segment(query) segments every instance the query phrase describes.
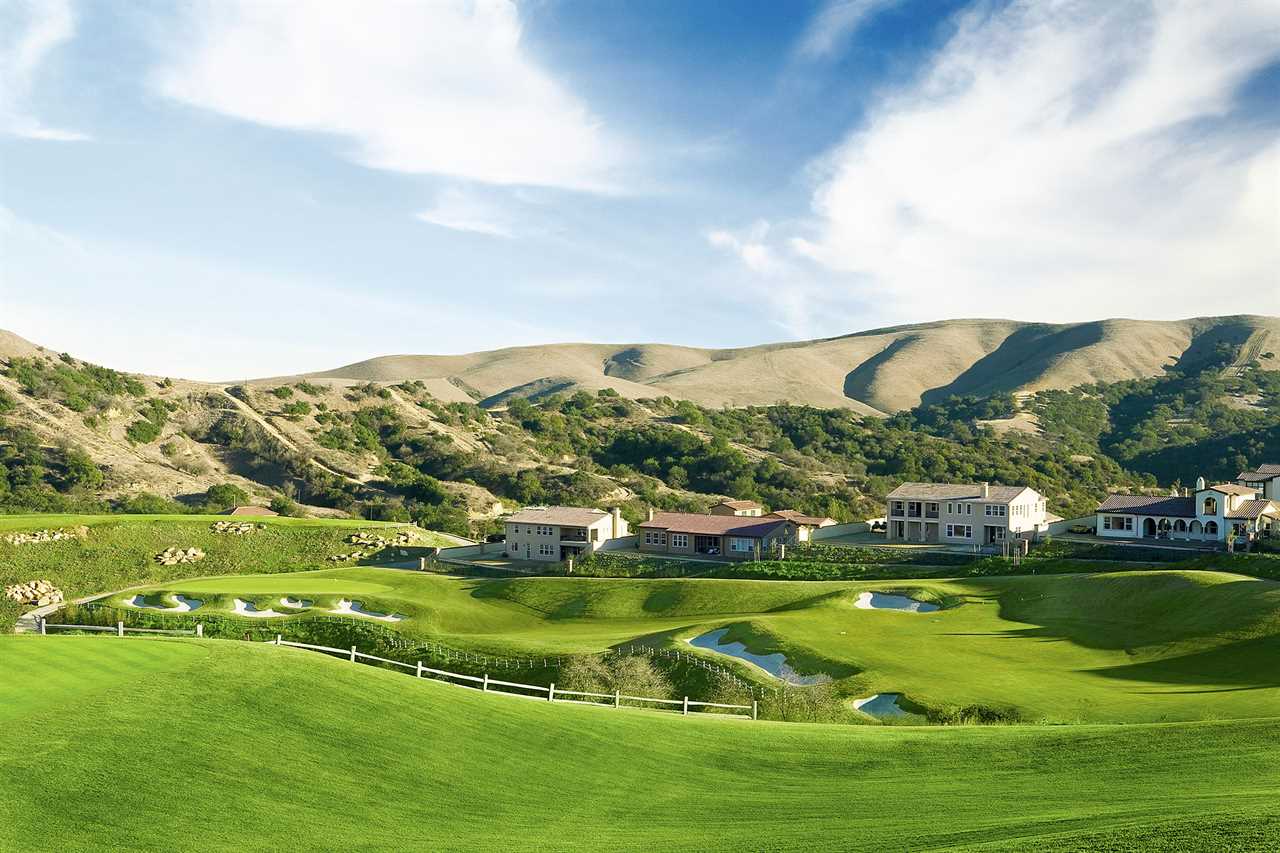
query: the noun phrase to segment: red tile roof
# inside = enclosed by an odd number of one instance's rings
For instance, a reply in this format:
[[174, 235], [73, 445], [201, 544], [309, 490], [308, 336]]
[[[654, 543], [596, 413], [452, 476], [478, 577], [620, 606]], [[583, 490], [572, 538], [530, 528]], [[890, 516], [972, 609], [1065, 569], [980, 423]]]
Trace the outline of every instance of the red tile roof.
[[822, 526], [829, 523], [834, 524], [835, 520], [828, 517], [821, 517], [805, 515], [793, 510], [778, 510], [771, 513], [768, 517], [776, 517], [791, 521], [799, 525], [812, 526]]
[[654, 514], [654, 518], [640, 524], [639, 528], [662, 529], [674, 532], [702, 535], [729, 535], [758, 538], [766, 536], [779, 526], [788, 523], [786, 519], [764, 517], [759, 518], [688, 513], [660, 512]]
[[1097, 513], [1141, 514], [1157, 516], [1196, 517], [1194, 498], [1185, 497], [1156, 497], [1139, 495], [1111, 494], [1098, 506]]

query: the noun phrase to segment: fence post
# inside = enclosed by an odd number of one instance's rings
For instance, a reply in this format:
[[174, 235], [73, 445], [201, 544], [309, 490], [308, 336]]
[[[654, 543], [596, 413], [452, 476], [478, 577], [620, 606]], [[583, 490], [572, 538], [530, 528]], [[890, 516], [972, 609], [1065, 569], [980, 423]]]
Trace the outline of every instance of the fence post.
[[276, 635], [275, 645], [279, 646], [282, 642], [282, 637], [281, 633]]
[[46, 635], [46, 627], [47, 619], [44, 617], [40, 617], [39, 622], [40, 635]]
[[117, 621], [117, 637], [124, 637], [124, 626], [123, 621]]
[[487, 673], [483, 674], [482, 688], [482, 692], [487, 692], [488, 687], [489, 677]]
[[423, 665], [421, 661], [417, 661], [416, 676], [417, 678], [421, 678], [423, 673]]
[[752, 720], [758, 720], [758, 701], [753, 699], [752, 706]]
[[683, 705], [683, 714], [688, 716], [689, 702], [689, 698], [685, 695]]
[[555, 691], [555, 684], [556, 683], [552, 682], [549, 687], [548, 699], [549, 703], [554, 701]]
[[197, 638], [203, 638], [203, 623], [201, 622], [196, 624], [196, 634], [195, 634]]
[[620, 708], [620, 689], [615, 689], [615, 693], [614, 700], [615, 698], [614, 708]]
[[356, 646], [352, 645], [350, 652], [350, 662], [356, 662], [356, 657], [357, 653]]

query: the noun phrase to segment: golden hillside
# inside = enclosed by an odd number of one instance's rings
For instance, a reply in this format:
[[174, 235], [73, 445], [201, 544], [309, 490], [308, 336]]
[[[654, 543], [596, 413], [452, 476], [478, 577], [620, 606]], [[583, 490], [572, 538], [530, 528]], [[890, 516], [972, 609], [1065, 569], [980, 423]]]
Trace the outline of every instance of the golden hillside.
[[555, 344], [512, 348], [454, 356], [404, 355], [385, 356], [310, 375], [306, 378], [388, 382], [421, 379], [439, 399], [498, 401], [512, 394], [535, 396], [553, 391], [612, 388], [630, 399], [666, 395], [710, 406], [768, 405], [782, 401], [827, 407], [842, 406], [865, 412], [893, 412], [954, 394], [1030, 391], [1153, 376], [1183, 357], [1193, 358], [1222, 341], [1241, 345], [1244, 360], [1280, 349], [1280, 317], [1237, 316], [1173, 321], [1106, 320], [1069, 324], [1046, 324], [999, 320], [955, 320], [874, 330], [828, 339], [719, 350], [656, 344]]

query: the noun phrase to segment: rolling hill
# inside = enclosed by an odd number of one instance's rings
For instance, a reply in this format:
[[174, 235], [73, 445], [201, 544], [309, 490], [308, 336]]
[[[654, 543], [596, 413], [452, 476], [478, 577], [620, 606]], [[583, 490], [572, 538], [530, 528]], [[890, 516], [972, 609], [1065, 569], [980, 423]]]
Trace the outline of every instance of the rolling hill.
[[867, 413], [890, 413], [954, 395], [1044, 390], [1159, 375], [1166, 365], [1210, 351], [1219, 341], [1238, 345], [1249, 359], [1280, 349], [1280, 317], [1236, 316], [1175, 321], [1104, 320], [1071, 324], [1044, 324], [997, 320], [955, 320], [866, 331], [835, 338], [720, 350], [656, 344], [551, 344], [450, 356], [418, 355], [384, 356], [305, 376], [310, 379], [389, 382], [420, 380], [439, 398], [495, 403], [511, 395], [533, 396], [558, 391], [613, 389], [632, 400], [665, 395], [709, 406], [769, 405], [782, 401], [825, 407], [845, 406]]

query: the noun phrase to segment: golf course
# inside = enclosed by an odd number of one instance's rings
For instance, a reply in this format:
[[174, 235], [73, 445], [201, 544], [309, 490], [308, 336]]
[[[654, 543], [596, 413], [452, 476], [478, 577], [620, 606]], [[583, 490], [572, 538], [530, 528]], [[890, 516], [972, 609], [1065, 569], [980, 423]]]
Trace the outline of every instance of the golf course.
[[512, 849], [1097, 850], [1261, 850], [1280, 832], [1280, 719], [1162, 724], [897, 728], [786, 724], [560, 705], [474, 691], [286, 648], [229, 641], [20, 636], [0, 638], [0, 659], [14, 676], [0, 681], [0, 759], [6, 796], [0, 799], [0, 848], [34, 850]]
[[[1280, 583], [1218, 572], [1157, 571], [1080, 575], [1021, 576], [940, 581], [798, 582], [691, 579], [645, 580], [542, 578], [486, 579], [448, 577], [393, 569], [351, 568], [309, 572], [199, 579], [130, 591], [109, 601], [115, 607], [171, 608], [174, 595], [200, 604], [190, 615], [233, 614], [239, 606], [282, 617], [272, 621], [288, 633], [289, 620], [334, 613], [345, 602], [398, 620], [387, 626], [405, 636], [490, 655], [594, 654], [631, 643], [691, 650], [687, 641], [713, 629], [728, 628], [723, 640], [740, 642], [755, 654], [781, 654], [797, 672], [830, 676], [839, 692], [852, 697], [892, 692], [925, 709], [978, 704], [1013, 709], [1017, 719], [1032, 722], [1160, 722], [1280, 716]], [[942, 605], [933, 613], [867, 609], [856, 605], [867, 592], [894, 592]], [[741, 675], [767, 686], [775, 681], [753, 665], [707, 650], [699, 652], [736, 667]]]

